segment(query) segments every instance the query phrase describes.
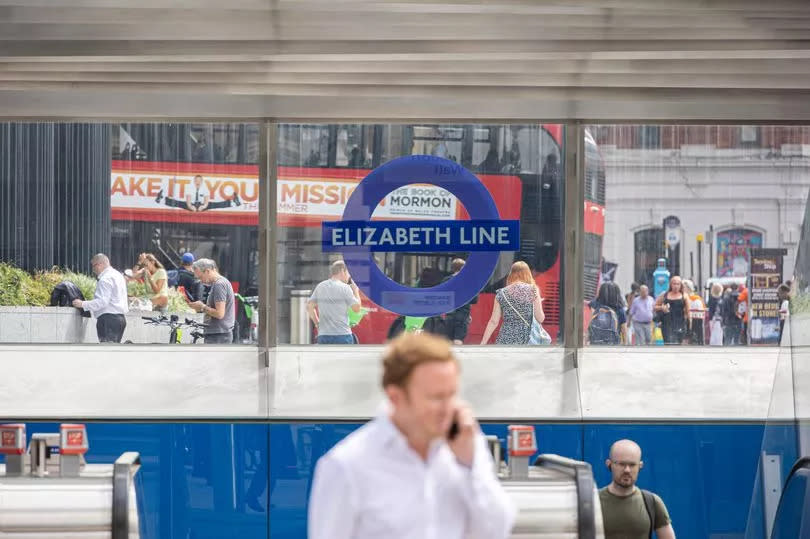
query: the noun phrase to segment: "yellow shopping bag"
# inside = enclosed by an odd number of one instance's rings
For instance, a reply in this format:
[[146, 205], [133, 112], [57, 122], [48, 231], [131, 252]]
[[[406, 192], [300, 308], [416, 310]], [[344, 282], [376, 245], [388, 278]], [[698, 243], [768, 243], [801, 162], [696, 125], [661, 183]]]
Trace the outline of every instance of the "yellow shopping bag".
[[654, 343], [657, 345], [663, 345], [664, 343], [662, 332], [660, 326], [655, 326], [653, 335]]

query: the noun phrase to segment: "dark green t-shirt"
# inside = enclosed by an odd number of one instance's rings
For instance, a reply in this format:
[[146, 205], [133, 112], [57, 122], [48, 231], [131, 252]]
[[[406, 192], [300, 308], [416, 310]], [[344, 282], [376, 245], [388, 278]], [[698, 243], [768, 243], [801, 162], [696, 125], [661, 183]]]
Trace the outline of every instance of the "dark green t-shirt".
[[[609, 492], [607, 487], [598, 490], [602, 509], [605, 532], [605, 539], [648, 539], [650, 535], [650, 518], [645, 507], [643, 496], [640, 489], [636, 488], [631, 496], [619, 497]], [[654, 495], [656, 510], [655, 516], [656, 520], [654, 528], [658, 529], [670, 524], [670, 518], [665, 505], [658, 495]]]

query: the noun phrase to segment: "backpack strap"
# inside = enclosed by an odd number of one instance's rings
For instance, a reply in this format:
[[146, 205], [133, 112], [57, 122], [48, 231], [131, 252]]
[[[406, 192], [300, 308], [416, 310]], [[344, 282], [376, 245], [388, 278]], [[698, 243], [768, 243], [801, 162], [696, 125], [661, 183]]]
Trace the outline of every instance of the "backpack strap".
[[640, 489], [643, 497], [645, 508], [649, 517], [650, 521], [650, 527], [649, 538], [652, 539], [655, 528], [656, 514], [656, 507], [654, 495], [653, 493], [649, 491], [644, 489]]

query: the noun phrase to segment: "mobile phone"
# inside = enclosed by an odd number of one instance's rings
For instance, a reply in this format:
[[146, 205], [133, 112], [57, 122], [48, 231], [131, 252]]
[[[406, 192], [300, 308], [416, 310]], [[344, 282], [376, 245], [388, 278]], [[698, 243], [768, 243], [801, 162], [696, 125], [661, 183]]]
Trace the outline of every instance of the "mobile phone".
[[459, 425], [458, 421], [456, 417], [454, 417], [454, 418], [447, 435], [448, 440], [452, 440], [456, 438], [456, 437], [459, 433]]

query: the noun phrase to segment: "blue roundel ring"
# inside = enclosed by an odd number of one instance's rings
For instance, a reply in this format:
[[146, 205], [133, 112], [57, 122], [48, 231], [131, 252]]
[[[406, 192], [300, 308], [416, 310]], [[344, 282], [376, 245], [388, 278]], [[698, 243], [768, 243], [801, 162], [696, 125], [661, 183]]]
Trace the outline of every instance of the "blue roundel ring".
[[[373, 170], [359, 183], [347, 202], [343, 215], [343, 220], [358, 221], [369, 221], [378, 204], [392, 191], [411, 184], [424, 183], [431, 184], [450, 192], [463, 204], [472, 220], [500, 220], [498, 208], [485, 186], [475, 175], [455, 162], [435, 156], [415, 155], [397, 158]], [[352, 277], [367, 297], [380, 306], [398, 314], [412, 316], [434, 316], [454, 310], [466, 304], [476, 296], [488, 281], [498, 262], [500, 252], [471, 252], [462, 270], [452, 278], [436, 286], [428, 288], [413, 288], [402, 285], [388, 278], [378, 267], [371, 251], [354, 249], [345, 251], [343, 255]], [[450, 303], [438, 304], [431, 298], [447, 297]]]

